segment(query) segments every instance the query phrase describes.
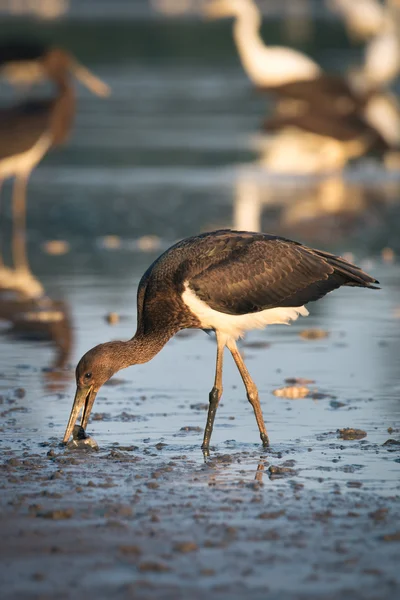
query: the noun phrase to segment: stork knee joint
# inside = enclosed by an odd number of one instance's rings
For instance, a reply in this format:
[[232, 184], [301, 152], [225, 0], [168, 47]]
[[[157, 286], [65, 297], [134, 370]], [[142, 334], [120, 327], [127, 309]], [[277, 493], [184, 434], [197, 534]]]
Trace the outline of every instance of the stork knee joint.
[[255, 404], [253, 403], [257, 402], [258, 396], [258, 395], [257, 391], [250, 391], [252, 392], [248, 392], [247, 396], [248, 400], [252, 406], [253, 405]]
[[214, 386], [210, 392], [209, 396], [209, 400], [210, 404], [218, 404], [220, 398], [222, 394], [222, 389], [219, 389]]

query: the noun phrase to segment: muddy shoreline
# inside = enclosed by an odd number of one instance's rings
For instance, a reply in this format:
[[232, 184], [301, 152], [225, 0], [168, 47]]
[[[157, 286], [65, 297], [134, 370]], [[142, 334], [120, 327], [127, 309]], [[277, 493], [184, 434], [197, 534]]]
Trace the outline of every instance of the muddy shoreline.
[[[122, 449], [116, 445], [98, 452], [66, 451], [54, 441], [36, 451], [7, 452], [1, 469], [2, 597], [7, 599], [66, 598], [89, 594], [97, 598], [199, 598], [208, 593], [217, 598], [241, 598], [249, 592], [256, 598], [338, 598], [348, 593], [353, 598], [396, 598], [399, 589], [398, 564], [400, 549], [400, 505], [398, 495], [383, 497], [365, 490], [353, 479], [350, 466], [343, 485], [333, 480], [322, 491], [317, 488], [326, 481], [326, 472], [310, 487], [301, 470], [297, 470], [296, 447], [263, 452], [254, 443], [254, 449], [243, 452], [213, 452], [204, 464], [192, 457], [200, 452], [191, 445], [178, 455], [168, 445], [147, 443]], [[392, 459], [399, 461], [399, 446], [393, 446]], [[370, 444], [366, 452], [377, 453], [379, 449]], [[347, 442], [349, 449], [362, 441]]]

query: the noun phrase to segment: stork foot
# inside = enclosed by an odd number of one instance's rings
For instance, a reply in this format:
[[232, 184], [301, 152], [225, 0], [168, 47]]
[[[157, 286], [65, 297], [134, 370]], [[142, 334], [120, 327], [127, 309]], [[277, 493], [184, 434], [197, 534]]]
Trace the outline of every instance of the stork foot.
[[271, 444], [269, 444], [269, 439], [267, 434], [265, 433], [260, 433], [260, 437], [263, 445], [263, 447], [267, 447]]

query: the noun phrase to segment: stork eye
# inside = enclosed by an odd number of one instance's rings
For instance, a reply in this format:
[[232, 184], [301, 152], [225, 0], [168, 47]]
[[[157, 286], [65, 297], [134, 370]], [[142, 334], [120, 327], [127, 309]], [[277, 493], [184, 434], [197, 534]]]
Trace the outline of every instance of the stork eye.
[[86, 379], [91, 379], [92, 375], [92, 373], [91, 372], [87, 372], [87, 374], [86, 372], [84, 376], [85, 378]]

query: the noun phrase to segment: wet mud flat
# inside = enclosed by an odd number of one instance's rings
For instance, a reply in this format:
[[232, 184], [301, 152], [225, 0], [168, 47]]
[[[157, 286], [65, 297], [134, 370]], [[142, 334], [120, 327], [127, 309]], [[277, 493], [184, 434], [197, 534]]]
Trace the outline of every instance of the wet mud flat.
[[383, 446], [357, 439], [343, 440], [333, 433], [328, 435], [320, 448], [330, 455], [331, 467], [321, 467], [316, 478], [303, 468], [301, 456], [313, 453], [296, 444], [278, 447], [262, 452], [255, 443], [242, 452], [230, 441], [203, 462], [195, 445], [185, 447], [147, 441], [136, 446], [113, 445], [98, 452], [70, 451], [60, 448], [56, 440], [17, 452], [5, 449], [1, 473], [1, 576], [2, 598], [69, 598], [85, 595], [98, 598], [201, 598], [206, 593], [216, 598], [243, 598], [248, 592], [255, 598], [340, 598], [345, 594], [353, 598], [397, 598], [400, 584], [398, 569], [400, 553], [400, 505], [398, 493], [382, 495], [362, 484], [355, 475], [362, 467], [351, 463], [352, 453], [363, 445], [364, 460], [400, 461], [400, 444], [392, 442]]

